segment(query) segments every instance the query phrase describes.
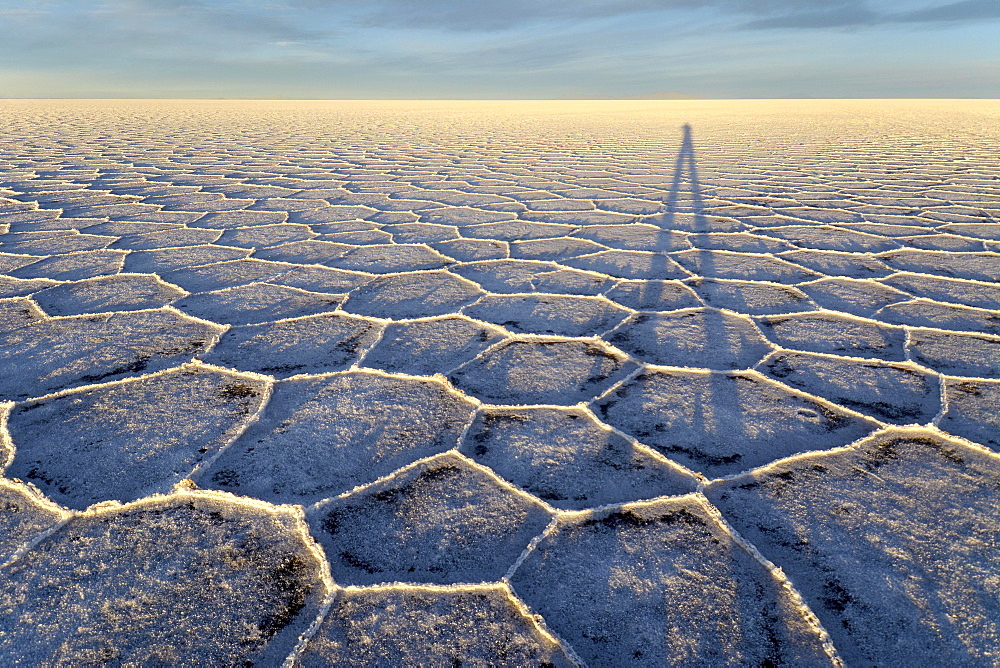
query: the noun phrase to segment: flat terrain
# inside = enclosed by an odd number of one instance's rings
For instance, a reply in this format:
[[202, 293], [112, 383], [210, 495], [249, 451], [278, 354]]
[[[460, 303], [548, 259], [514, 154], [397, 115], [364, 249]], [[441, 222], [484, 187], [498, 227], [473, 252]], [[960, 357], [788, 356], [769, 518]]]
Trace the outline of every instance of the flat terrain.
[[273, 665], [999, 665], [1000, 661], [1000, 161], [1000, 103], [987, 101], [445, 102], [120, 102], [0, 101], [0, 594], [0, 664]]

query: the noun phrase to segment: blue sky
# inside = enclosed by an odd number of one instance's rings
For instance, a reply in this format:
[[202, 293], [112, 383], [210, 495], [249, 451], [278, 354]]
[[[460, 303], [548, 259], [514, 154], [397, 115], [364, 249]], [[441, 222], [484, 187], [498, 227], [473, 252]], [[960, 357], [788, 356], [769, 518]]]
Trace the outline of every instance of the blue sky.
[[630, 98], [685, 96], [715, 98], [850, 97], [1000, 97], [1000, 0], [327, 0], [0, 0], [0, 97], [412, 98]]

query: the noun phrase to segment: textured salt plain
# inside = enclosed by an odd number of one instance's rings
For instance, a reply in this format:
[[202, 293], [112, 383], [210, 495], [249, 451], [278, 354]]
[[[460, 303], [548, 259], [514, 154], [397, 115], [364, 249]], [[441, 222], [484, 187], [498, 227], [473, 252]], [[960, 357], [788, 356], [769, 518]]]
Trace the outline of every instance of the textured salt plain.
[[499, 103], [4, 102], [0, 107], [0, 501], [0, 664], [302, 665], [999, 665], [1000, 656], [1000, 104], [993, 102], [817, 102]]

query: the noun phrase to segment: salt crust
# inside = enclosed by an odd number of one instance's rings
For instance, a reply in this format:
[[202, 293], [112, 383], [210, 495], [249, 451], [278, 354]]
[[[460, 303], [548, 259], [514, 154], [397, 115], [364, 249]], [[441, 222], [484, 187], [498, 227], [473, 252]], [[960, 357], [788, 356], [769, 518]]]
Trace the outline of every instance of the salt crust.
[[906, 102], [907, 128], [873, 143], [869, 123], [894, 102], [836, 102], [756, 105], [736, 122], [724, 103], [560, 103], [526, 113], [525, 103], [455, 104], [159, 103], [73, 103], [12, 103], [0, 125], [0, 304], [0, 560], [1, 656], [26, 663], [338, 663], [383, 661], [586, 664], [995, 664], [1000, 658], [994, 585], [1000, 357], [1000, 213], [994, 161], [980, 147], [995, 143], [996, 103]]

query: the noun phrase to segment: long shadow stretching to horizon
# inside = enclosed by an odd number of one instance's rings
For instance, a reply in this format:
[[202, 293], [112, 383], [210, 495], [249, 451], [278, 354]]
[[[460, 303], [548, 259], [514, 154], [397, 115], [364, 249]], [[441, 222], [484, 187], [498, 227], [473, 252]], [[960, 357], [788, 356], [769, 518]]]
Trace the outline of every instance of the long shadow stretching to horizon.
[[[671, 188], [664, 201], [667, 209], [661, 219], [667, 229], [685, 228], [695, 234], [702, 234], [709, 231], [697, 168], [692, 127], [688, 122], [682, 126], [682, 141], [675, 160]], [[694, 403], [690, 426], [693, 431], [700, 431], [706, 435], [705, 449], [676, 447], [693, 459], [708, 464], [718, 464], [718, 454], [711, 454], [713, 437], [724, 431], [737, 437], [746, 430], [742, 414], [726, 414], [726, 406], [733, 407], [738, 406], [738, 402], [717, 399], [734, 393], [735, 387], [725, 375], [711, 374], [702, 396]], [[722, 314], [717, 309], [706, 309], [704, 313], [701, 346], [729, 346]], [[714, 265], [711, 253], [705, 253], [699, 259], [699, 277], [711, 279], [714, 274]], [[673, 224], [676, 213], [692, 214], [693, 222], [691, 226]], [[686, 183], [690, 201], [681, 203], [681, 195]], [[665, 275], [667, 258], [666, 254], [658, 254], [658, 258], [663, 258], [663, 268], [659, 275]], [[739, 452], [725, 458], [741, 458]]]
[[683, 127], [683, 139], [675, 163], [672, 185], [665, 202], [667, 209], [667, 220], [672, 222], [673, 215], [677, 210], [678, 200], [686, 174], [690, 189], [691, 197], [691, 210], [694, 215], [694, 228], [696, 232], [706, 232], [703, 200], [701, 194], [701, 188], [697, 173], [692, 131], [691, 125], [686, 123]]
[[[682, 230], [697, 233], [707, 232], [707, 227], [700, 183], [698, 179], [691, 124], [684, 124], [682, 142], [675, 160], [671, 188], [663, 200], [667, 211], [642, 220], [647, 224], [655, 224], [666, 230]], [[659, 252], [652, 258], [651, 275], [654, 279], [665, 279], [674, 278], [668, 270], [669, 258], [662, 253], [670, 248], [658, 245]], [[675, 213], [693, 214], [693, 225], [679, 225], [675, 223]], [[689, 183], [690, 205], [685, 207], [680, 204], [681, 195], [685, 182]]]

